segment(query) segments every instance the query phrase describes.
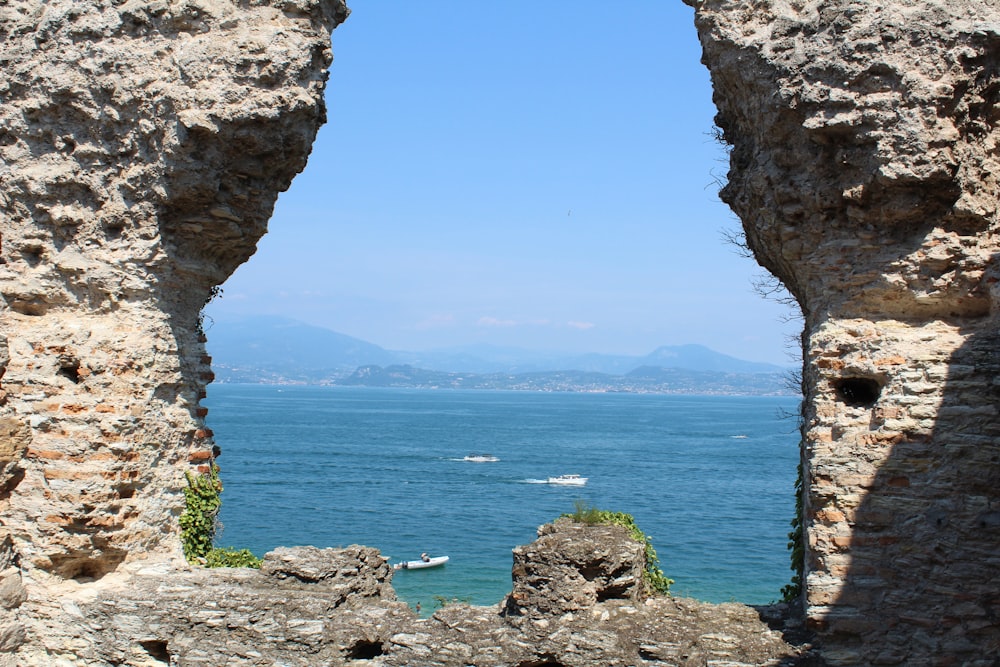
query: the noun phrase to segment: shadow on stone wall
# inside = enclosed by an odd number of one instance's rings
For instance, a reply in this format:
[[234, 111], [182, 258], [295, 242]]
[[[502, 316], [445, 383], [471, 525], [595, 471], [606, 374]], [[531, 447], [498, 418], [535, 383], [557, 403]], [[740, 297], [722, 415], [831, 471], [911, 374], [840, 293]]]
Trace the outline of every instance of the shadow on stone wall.
[[1000, 647], [1000, 499], [1000, 332], [981, 326], [951, 357], [936, 422], [930, 434], [904, 434], [878, 471], [867, 494], [856, 511], [854, 531], [845, 547], [851, 558], [846, 581], [829, 614], [820, 624], [825, 656], [831, 664], [997, 665]]

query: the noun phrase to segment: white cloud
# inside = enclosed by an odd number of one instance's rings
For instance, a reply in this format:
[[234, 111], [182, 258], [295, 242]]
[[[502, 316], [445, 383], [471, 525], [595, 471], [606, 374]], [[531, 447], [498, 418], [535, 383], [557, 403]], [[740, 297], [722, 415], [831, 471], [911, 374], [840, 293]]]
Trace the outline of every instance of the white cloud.
[[596, 325], [590, 322], [570, 321], [566, 323], [568, 327], [575, 328], [581, 330], [587, 330], [592, 328]]
[[517, 325], [517, 322], [513, 320], [503, 320], [492, 317], [481, 317], [477, 322], [477, 326], [486, 327], [512, 327]]

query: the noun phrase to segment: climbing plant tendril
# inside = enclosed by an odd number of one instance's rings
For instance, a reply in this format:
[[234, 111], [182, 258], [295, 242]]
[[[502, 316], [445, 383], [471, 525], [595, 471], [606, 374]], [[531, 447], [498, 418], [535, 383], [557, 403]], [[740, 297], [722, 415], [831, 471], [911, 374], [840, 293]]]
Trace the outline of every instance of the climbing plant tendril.
[[791, 567], [793, 575], [790, 583], [782, 588], [782, 601], [787, 602], [792, 602], [799, 598], [802, 592], [802, 578], [804, 567], [804, 539], [802, 519], [803, 505], [802, 495], [803, 491], [803, 465], [800, 461], [798, 468], [798, 473], [795, 485], [795, 516], [791, 521], [792, 531], [788, 533], [788, 548], [790, 552]]

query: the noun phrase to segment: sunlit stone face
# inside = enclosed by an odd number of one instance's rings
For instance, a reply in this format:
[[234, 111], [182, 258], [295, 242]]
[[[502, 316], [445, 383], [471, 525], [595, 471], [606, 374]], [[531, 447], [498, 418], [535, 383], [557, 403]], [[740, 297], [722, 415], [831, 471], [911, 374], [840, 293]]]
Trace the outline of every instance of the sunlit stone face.
[[184, 471], [206, 467], [212, 451], [211, 433], [204, 428], [199, 400], [212, 377], [201, 334], [199, 312], [217, 285], [253, 253], [278, 195], [304, 166], [317, 128], [324, 119], [323, 88], [331, 56], [328, 32], [347, 15], [342, 2], [238, 3], [206, 0], [182, 3], [20, 2], [0, 8], [3, 74], [0, 84], [0, 203], [3, 389], [0, 424], [7, 443], [0, 446], [0, 506], [22, 566], [81, 581], [98, 580], [128, 560], [158, 553], [176, 557]]

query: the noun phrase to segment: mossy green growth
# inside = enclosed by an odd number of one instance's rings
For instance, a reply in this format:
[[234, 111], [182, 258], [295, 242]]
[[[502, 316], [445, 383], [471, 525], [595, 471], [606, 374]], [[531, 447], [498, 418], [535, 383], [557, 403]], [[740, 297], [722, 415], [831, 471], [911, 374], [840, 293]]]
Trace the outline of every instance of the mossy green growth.
[[625, 513], [608, 511], [586, 506], [582, 501], [577, 501], [575, 513], [562, 515], [576, 522], [591, 525], [602, 525], [611, 524], [625, 527], [633, 539], [643, 544], [645, 551], [645, 557], [644, 580], [653, 592], [665, 595], [670, 595], [670, 587], [675, 581], [665, 576], [659, 565], [659, 560], [650, 538], [637, 525], [632, 515]]
[[213, 462], [207, 474], [197, 475], [189, 471], [185, 472], [187, 487], [183, 490], [185, 497], [185, 509], [179, 518], [184, 556], [189, 562], [210, 567], [246, 567], [259, 568], [261, 561], [247, 549], [217, 548], [213, 545], [217, 524], [217, 517], [221, 504], [222, 483], [218, 475], [219, 469]]

